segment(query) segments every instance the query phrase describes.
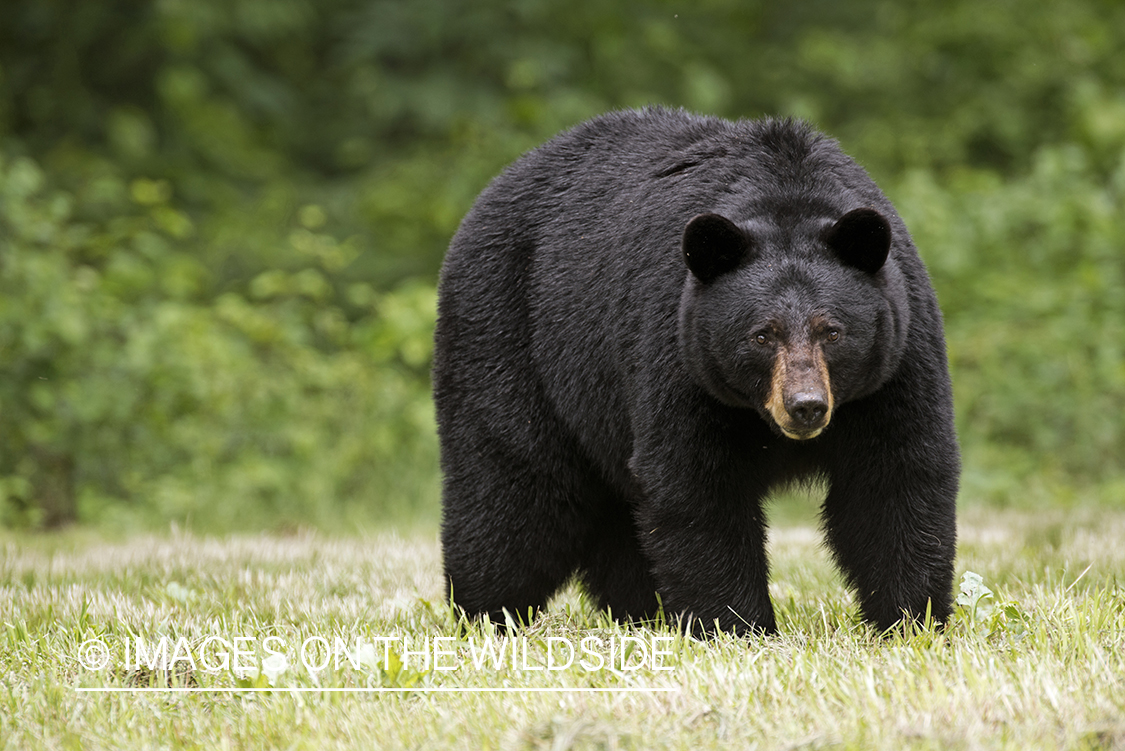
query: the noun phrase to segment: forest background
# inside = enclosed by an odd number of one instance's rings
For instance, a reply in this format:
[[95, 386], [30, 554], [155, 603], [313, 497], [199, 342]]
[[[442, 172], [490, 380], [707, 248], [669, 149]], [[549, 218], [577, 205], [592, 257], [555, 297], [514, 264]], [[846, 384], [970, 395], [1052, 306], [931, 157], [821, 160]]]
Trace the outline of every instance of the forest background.
[[945, 316], [965, 466], [961, 504], [1027, 508], [1125, 507], [1125, 59], [1125, 6], [1112, 0], [822, 0], [784, 4], [755, 0], [632, 2], [517, 0], [8, 0], [0, 5], [0, 527], [41, 528], [74, 522], [121, 532], [176, 524], [204, 532], [310, 526], [332, 530], [435, 523], [440, 484], [429, 381], [436, 280], [444, 248], [475, 196], [504, 165], [560, 130], [609, 109], [660, 103], [733, 118], [776, 115], [804, 117], [837, 138], [895, 201], [930, 269]]

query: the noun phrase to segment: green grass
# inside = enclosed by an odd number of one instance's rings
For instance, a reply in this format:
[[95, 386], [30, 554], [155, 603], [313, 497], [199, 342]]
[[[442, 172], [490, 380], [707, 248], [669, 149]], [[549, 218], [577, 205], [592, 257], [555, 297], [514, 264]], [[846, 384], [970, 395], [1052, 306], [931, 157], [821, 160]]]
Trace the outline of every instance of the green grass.
[[[205, 538], [177, 533], [115, 541], [86, 536], [0, 537], [0, 747], [261, 748], [886, 748], [1122, 748], [1125, 735], [1125, 514], [1093, 511], [1054, 516], [976, 511], [963, 517], [958, 572], [975, 571], [995, 594], [959, 611], [948, 629], [880, 639], [862, 625], [813, 528], [784, 526], [772, 534], [773, 594], [782, 635], [769, 639], [720, 637], [706, 642], [680, 638], [668, 629], [622, 628], [591, 608], [573, 587], [556, 598], [548, 613], [520, 632], [534, 667], [550, 637], [565, 657], [560, 640], [664, 637], [661, 672], [648, 659], [638, 670], [587, 669], [576, 662], [564, 671], [522, 670], [523, 664], [473, 668], [468, 644], [504, 643], [498, 632], [457, 621], [442, 601], [439, 548], [433, 535], [344, 539], [317, 536]], [[184, 660], [168, 665], [126, 663], [125, 644], [154, 644], [162, 636], [181, 642], [198, 662], [206, 638], [245, 636], [287, 649], [292, 664], [282, 673], [209, 672]], [[370, 649], [318, 674], [301, 666], [298, 649], [307, 639], [338, 637], [350, 645], [384, 636], [398, 638], [395, 650]], [[415, 656], [400, 664], [403, 635], [417, 645], [438, 643], [449, 671], [426, 671]], [[272, 691], [88, 693], [79, 688], [254, 688]], [[105, 669], [84, 669], [80, 647], [95, 638], [107, 645]], [[408, 689], [382, 693], [284, 693], [276, 689], [316, 687]], [[671, 689], [607, 693], [527, 690], [564, 688]], [[508, 693], [434, 692], [432, 689], [512, 688]], [[635, 640], [626, 665], [637, 665], [644, 656]], [[311, 649], [313, 663], [326, 655]]]

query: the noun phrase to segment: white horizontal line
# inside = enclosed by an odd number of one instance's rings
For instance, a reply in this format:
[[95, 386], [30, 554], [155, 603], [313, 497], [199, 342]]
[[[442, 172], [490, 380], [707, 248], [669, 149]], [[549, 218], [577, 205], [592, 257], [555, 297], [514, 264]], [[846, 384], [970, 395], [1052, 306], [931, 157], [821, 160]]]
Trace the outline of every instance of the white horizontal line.
[[467, 688], [459, 687], [430, 687], [408, 688], [378, 687], [371, 688], [357, 687], [291, 687], [269, 688], [205, 687], [139, 687], [135, 688], [123, 687], [74, 687], [75, 692], [88, 693], [290, 693], [539, 693], [557, 692], [580, 693], [660, 693], [676, 691], [676, 688], [629, 688], [532, 687], [524, 688], [502, 687]]

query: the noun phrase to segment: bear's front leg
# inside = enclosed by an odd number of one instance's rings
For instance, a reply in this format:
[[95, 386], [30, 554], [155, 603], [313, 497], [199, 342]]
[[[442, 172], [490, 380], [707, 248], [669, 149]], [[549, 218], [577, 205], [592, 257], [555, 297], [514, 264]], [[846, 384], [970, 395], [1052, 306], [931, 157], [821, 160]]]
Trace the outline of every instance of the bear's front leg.
[[766, 489], [747, 477], [730, 471], [735, 465], [729, 462], [708, 463], [704, 471], [682, 458], [698, 455], [691, 451], [679, 453], [679, 462], [666, 456], [657, 464], [634, 457], [633, 465], [642, 493], [634, 508], [640, 544], [652, 570], [665, 611], [672, 619], [681, 618], [697, 635], [721, 631], [775, 633], [776, 625], [768, 590], [768, 565], [765, 547], [766, 531], [760, 502]]
[[839, 448], [828, 471], [829, 490], [822, 510], [828, 542], [847, 580], [854, 587], [864, 618], [883, 632], [907, 618], [920, 622], [928, 612], [938, 623], [946, 622], [951, 612], [956, 542], [956, 500], [959, 472], [958, 454], [952, 426], [934, 425], [934, 420], [914, 420], [901, 409], [894, 419], [879, 420], [875, 410], [854, 416], [858, 418], [845, 429], [843, 418], [837, 436]]

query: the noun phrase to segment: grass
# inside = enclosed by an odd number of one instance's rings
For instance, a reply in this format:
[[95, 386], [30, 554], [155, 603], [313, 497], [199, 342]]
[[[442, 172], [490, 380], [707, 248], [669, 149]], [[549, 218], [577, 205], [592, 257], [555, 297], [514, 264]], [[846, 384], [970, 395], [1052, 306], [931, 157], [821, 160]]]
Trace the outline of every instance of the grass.
[[[549, 640], [565, 662], [564, 641], [579, 649], [583, 638], [606, 661], [610, 642], [627, 645], [626, 669], [597, 668], [593, 655], [562, 670], [524, 670], [521, 662], [473, 667], [471, 646], [505, 644], [499, 632], [458, 621], [442, 601], [439, 548], [434, 535], [331, 538], [316, 536], [204, 538], [180, 533], [115, 541], [75, 534], [45, 537], [0, 536], [0, 748], [351, 748], [886, 748], [1125, 748], [1125, 513], [1100, 511], [1042, 514], [975, 511], [963, 515], [958, 572], [976, 572], [993, 594], [961, 610], [945, 632], [924, 629], [900, 638], [879, 638], [857, 622], [850, 600], [811, 527], [785, 526], [772, 534], [773, 594], [782, 636], [768, 639], [721, 637], [704, 642], [681, 638], [667, 628], [623, 628], [590, 608], [577, 589], [568, 589], [512, 643], [528, 645], [528, 667], [541, 665]], [[201, 664], [218, 665], [221, 641], [246, 636], [257, 652], [241, 660], [259, 671], [208, 670]], [[404, 635], [409, 649], [438, 646], [442, 670], [426, 670], [419, 655], [401, 654]], [[164, 635], [173, 664], [135, 657], [136, 639], [153, 652]], [[331, 662], [334, 638], [343, 639], [339, 665], [314, 672], [301, 663], [300, 646], [307, 643], [306, 663]], [[396, 688], [386, 693], [279, 692], [279, 688]], [[90, 670], [80, 662], [99, 655], [81, 649], [95, 639], [105, 644], [105, 668]], [[229, 693], [136, 691], [169, 687], [240, 689]], [[263, 650], [267, 636], [274, 651], [287, 652], [287, 669]], [[507, 692], [434, 692], [433, 689], [513, 688]], [[595, 693], [554, 689], [664, 689]], [[78, 688], [130, 688], [124, 693], [92, 693]]]

